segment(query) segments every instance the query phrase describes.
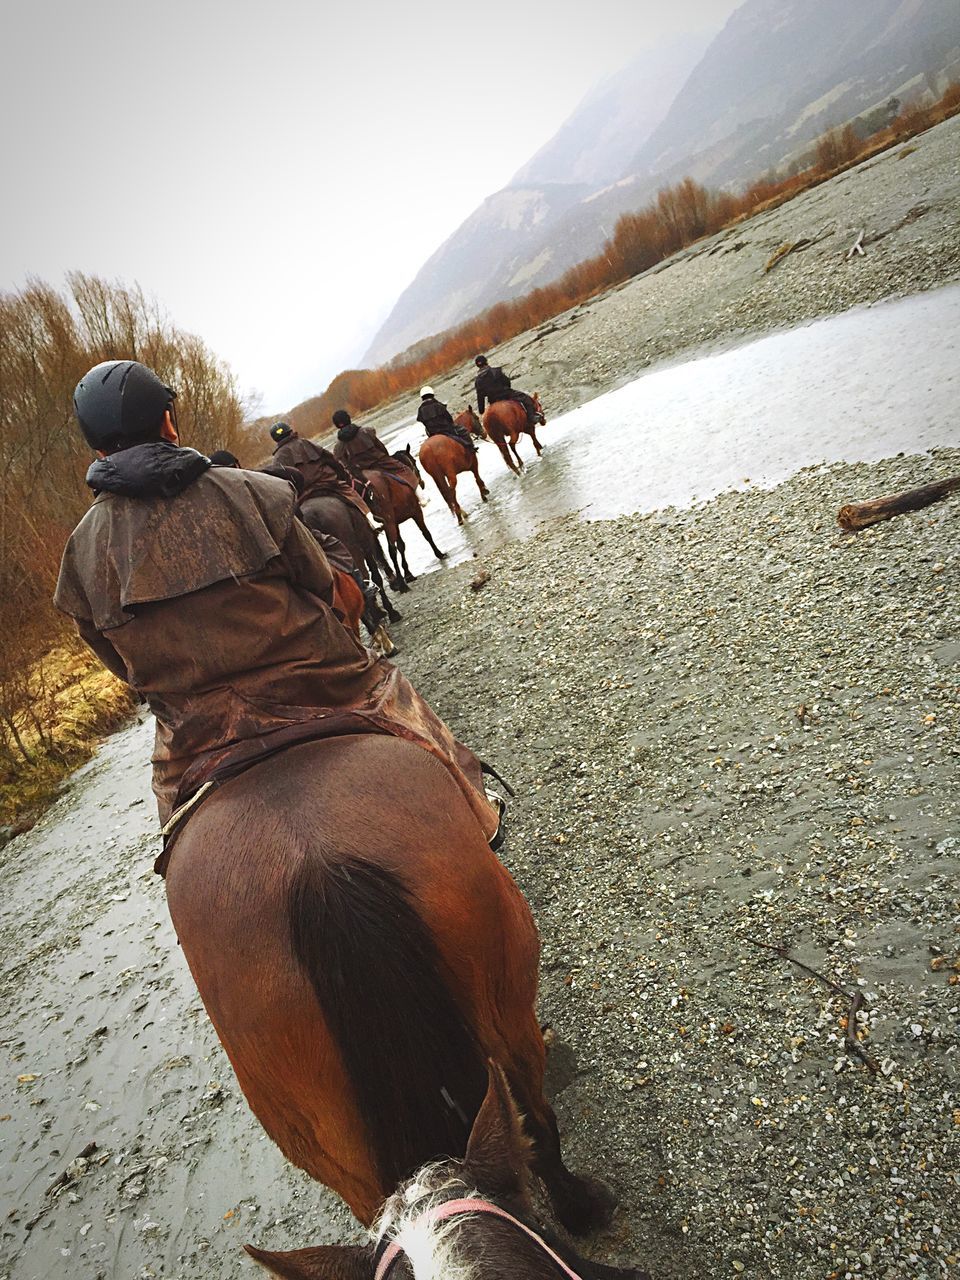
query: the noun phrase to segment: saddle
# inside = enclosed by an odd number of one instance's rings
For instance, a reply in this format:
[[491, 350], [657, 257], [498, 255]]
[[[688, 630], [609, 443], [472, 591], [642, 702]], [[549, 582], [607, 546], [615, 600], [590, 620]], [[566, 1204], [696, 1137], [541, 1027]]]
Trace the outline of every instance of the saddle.
[[187, 820], [210, 793], [228, 781], [289, 747], [326, 738], [361, 733], [376, 733], [390, 737], [387, 730], [373, 724], [370, 720], [349, 711], [318, 712], [315, 719], [285, 725], [253, 738], [243, 740], [205, 754], [197, 759], [185, 772], [179, 786], [172, 815], [162, 829], [163, 847], [154, 864], [154, 871], [164, 878], [175, 841], [184, 830]]
[[[290, 747], [332, 737], [369, 733], [391, 736], [389, 730], [376, 724], [367, 717], [349, 710], [331, 710], [306, 721], [288, 724], [262, 734], [204, 754], [185, 771], [178, 790], [173, 813], [161, 830], [163, 848], [154, 863], [154, 871], [164, 878], [175, 842], [185, 828], [188, 819], [210, 793], [240, 774]], [[505, 801], [494, 793], [487, 792], [488, 799], [498, 811], [498, 826], [489, 841], [491, 849], [498, 850], [504, 839], [503, 819], [506, 809]], [[493, 767], [482, 760], [478, 760], [482, 774], [493, 777], [512, 798], [516, 793]]]

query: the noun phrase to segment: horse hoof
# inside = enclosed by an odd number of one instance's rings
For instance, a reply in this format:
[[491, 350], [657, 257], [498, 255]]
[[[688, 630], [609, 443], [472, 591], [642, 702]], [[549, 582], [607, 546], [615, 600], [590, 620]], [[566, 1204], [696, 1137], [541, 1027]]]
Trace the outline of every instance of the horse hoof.
[[401, 577], [397, 577], [389, 582], [389, 585], [392, 590], [398, 592], [405, 592], [409, 590], [406, 581]]
[[416, 581], [416, 576], [411, 573], [407, 572], [405, 578], [406, 583], [410, 583]]
[[595, 1179], [571, 1175], [571, 1183], [558, 1198], [551, 1197], [558, 1220], [572, 1235], [585, 1235], [599, 1230], [608, 1225], [617, 1206], [617, 1200], [611, 1189], [603, 1183]]
[[403, 615], [396, 610], [388, 611], [387, 616], [392, 623], [396, 623], [402, 620]]
[[448, 553], [444, 552], [437, 552], [438, 559], [443, 560], [448, 559]]

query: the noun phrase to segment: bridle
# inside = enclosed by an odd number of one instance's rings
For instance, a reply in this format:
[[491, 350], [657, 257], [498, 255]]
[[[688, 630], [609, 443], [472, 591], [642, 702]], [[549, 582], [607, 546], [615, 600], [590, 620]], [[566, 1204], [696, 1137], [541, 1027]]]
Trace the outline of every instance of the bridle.
[[[465, 1198], [448, 1201], [425, 1210], [415, 1221], [419, 1223], [433, 1223], [443, 1221], [459, 1214], [486, 1214], [506, 1221], [533, 1240], [548, 1256], [568, 1280], [583, 1280], [533, 1229], [520, 1220], [491, 1202], [477, 1198]], [[379, 1243], [375, 1255], [376, 1268], [373, 1280], [385, 1280], [393, 1264], [404, 1251], [401, 1245], [395, 1240], [388, 1241], [385, 1236]]]

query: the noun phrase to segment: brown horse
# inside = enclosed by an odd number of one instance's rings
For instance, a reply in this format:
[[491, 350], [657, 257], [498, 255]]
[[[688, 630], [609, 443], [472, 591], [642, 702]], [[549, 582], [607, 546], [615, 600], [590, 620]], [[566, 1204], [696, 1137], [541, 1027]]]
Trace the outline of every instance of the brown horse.
[[[438, 434], [429, 437], [421, 444], [418, 457], [424, 468], [432, 478], [450, 511], [462, 526], [465, 516], [456, 498], [457, 474], [463, 472], [473, 473], [483, 502], [488, 500], [488, 490], [479, 473], [477, 454], [467, 446], [448, 435]], [[457, 416], [455, 423], [478, 436], [484, 436], [482, 427], [471, 407]]]
[[[528, 422], [526, 411], [520, 401], [505, 399], [491, 404], [485, 409], [482, 425], [488, 436], [497, 446], [508, 467], [517, 475], [525, 466], [517, 451], [516, 444], [521, 434], [530, 435], [538, 457], [542, 452], [542, 447], [536, 435], [536, 425]], [[534, 392], [532, 399], [537, 410], [543, 415], [539, 394]]]
[[491, 1062], [486, 1096], [471, 1131], [463, 1161], [451, 1160], [422, 1170], [388, 1200], [367, 1245], [325, 1246], [282, 1252], [263, 1251], [247, 1244], [246, 1249], [264, 1267], [287, 1280], [440, 1280], [466, 1275], [478, 1280], [551, 1280], [650, 1280], [648, 1273], [630, 1268], [610, 1267], [582, 1257], [538, 1222], [531, 1195], [530, 1141], [503, 1072]]
[[609, 1219], [613, 1201], [608, 1189], [570, 1173], [562, 1162], [556, 1119], [543, 1094], [545, 1049], [535, 1010], [539, 941], [527, 902], [490, 848], [469, 801], [444, 764], [421, 746], [372, 732], [298, 744], [223, 783], [196, 809], [171, 851], [166, 881], [171, 919], [201, 996], [253, 1112], [289, 1160], [339, 1193], [362, 1223], [371, 1224], [386, 1197], [421, 1165], [445, 1155], [462, 1155], [487, 1088], [487, 1060], [499, 1062], [526, 1120], [533, 1147], [533, 1168], [546, 1182], [558, 1219], [570, 1230], [587, 1231]]
[[331, 494], [317, 494], [299, 505], [299, 514], [309, 528], [325, 532], [339, 539], [350, 553], [356, 570], [365, 578], [369, 577], [377, 588], [383, 609], [392, 622], [401, 621], [401, 615], [394, 606], [385, 589], [381, 570], [389, 576], [390, 571], [377, 538], [370, 526], [356, 508]]
[[[413, 520], [438, 559], [446, 559], [446, 553], [441, 551], [427, 528], [415, 487], [411, 487], [386, 472], [371, 469], [364, 472], [364, 477], [373, 491], [373, 505], [375, 513], [383, 524], [389, 552], [394, 567], [395, 577], [391, 584], [396, 589], [399, 582], [408, 583], [415, 580], [406, 560], [405, 547], [399, 526], [407, 520]], [[410, 456], [411, 476], [415, 485], [423, 483]]]

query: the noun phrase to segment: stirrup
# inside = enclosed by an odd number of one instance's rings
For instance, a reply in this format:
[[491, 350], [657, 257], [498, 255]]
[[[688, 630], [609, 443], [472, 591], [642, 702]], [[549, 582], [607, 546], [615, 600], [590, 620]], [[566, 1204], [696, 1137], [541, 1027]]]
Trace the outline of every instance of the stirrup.
[[498, 819], [496, 829], [488, 841], [491, 851], [497, 852], [505, 840], [505, 820], [507, 807], [506, 802], [498, 793], [485, 788], [485, 795], [489, 802], [497, 809]]

